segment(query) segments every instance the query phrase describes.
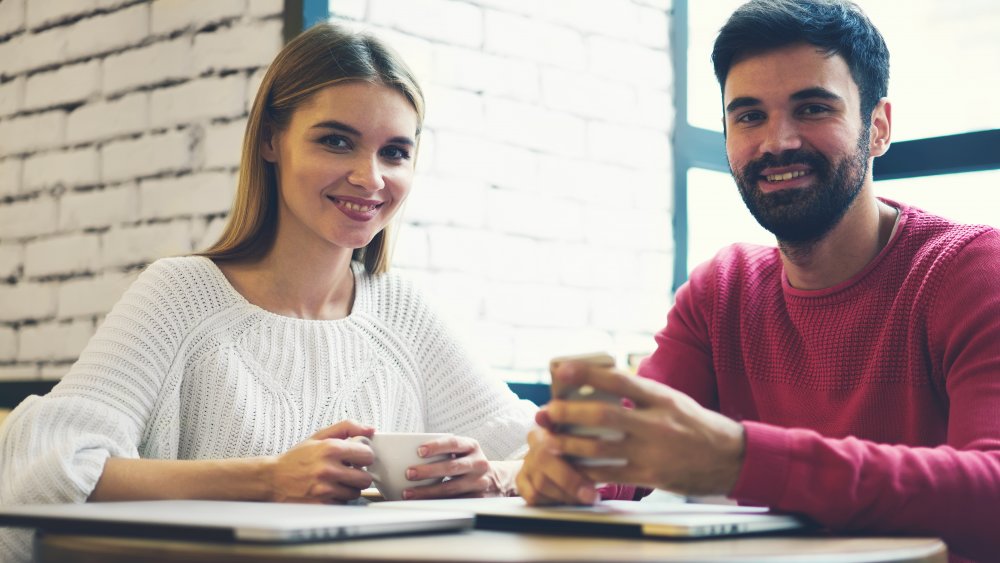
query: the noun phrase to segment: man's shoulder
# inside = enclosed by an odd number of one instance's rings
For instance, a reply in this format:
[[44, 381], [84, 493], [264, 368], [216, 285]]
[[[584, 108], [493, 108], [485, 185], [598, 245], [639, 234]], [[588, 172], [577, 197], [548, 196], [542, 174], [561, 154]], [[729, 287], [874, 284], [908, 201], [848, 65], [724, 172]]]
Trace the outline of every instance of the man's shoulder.
[[741, 283], [751, 280], [757, 280], [780, 274], [781, 262], [779, 250], [773, 246], [765, 246], [747, 243], [735, 243], [721, 249], [716, 253], [714, 257], [695, 268], [691, 275], [692, 280], [699, 279], [706, 282], [709, 277], [719, 283], [723, 283], [727, 281]]
[[956, 257], [967, 245], [973, 243], [995, 247], [1000, 252], [1000, 231], [990, 225], [961, 223], [911, 206], [901, 205], [904, 223], [902, 229], [900, 240], [906, 252], [912, 254], [914, 262], [938, 262]]

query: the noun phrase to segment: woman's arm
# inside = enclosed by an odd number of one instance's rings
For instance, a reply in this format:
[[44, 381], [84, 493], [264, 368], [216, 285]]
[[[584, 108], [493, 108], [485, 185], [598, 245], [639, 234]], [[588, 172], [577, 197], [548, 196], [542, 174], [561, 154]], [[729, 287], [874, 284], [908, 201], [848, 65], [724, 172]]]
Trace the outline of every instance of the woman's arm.
[[360, 468], [373, 463], [374, 457], [370, 446], [346, 438], [359, 435], [371, 436], [375, 429], [349, 421], [343, 421], [320, 431], [281, 455], [251, 458], [220, 460], [169, 460], [109, 458], [88, 501], [184, 499], [237, 500], [283, 502], [344, 502], [358, 498], [361, 490], [371, 485], [372, 478]]

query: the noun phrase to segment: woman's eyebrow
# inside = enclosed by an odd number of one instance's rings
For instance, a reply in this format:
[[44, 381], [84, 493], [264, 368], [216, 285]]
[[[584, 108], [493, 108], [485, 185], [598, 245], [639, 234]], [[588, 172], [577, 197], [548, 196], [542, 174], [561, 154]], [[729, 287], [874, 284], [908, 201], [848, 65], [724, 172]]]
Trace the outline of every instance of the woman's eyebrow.
[[332, 129], [352, 134], [357, 136], [361, 136], [361, 132], [353, 127], [338, 121], [332, 120], [327, 120], [315, 124], [310, 128], [315, 128]]
[[[360, 131], [353, 127], [344, 123], [334, 120], [326, 120], [313, 125], [310, 129], [331, 129], [351, 134], [358, 137], [364, 136]], [[409, 137], [401, 136], [390, 138], [389, 142], [397, 144], [401, 144], [409, 146], [415, 146], [415, 141]]]

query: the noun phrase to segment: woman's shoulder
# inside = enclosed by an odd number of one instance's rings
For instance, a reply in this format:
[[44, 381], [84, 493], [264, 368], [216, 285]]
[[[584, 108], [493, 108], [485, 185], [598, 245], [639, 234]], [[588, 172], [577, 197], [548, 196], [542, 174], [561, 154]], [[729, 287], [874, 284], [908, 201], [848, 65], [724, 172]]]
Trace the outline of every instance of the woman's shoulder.
[[355, 273], [358, 284], [355, 306], [356, 310], [364, 311], [381, 319], [389, 325], [409, 324], [418, 319], [422, 320], [432, 315], [432, 310], [420, 285], [409, 273], [396, 270], [374, 274], [366, 272], [362, 266], [355, 264]]
[[183, 256], [158, 259], [143, 270], [123, 297], [122, 302], [146, 309], [152, 309], [186, 317], [192, 319], [203, 318], [238, 302], [223, 274], [210, 259], [200, 256]]

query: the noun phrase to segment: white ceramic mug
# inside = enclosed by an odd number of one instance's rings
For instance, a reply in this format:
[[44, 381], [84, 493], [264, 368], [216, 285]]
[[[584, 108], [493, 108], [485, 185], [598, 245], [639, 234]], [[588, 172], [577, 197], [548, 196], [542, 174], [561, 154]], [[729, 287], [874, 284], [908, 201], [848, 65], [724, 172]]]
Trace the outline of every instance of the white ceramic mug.
[[413, 466], [449, 459], [448, 453], [423, 459], [417, 454], [417, 448], [429, 441], [451, 435], [446, 433], [406, 433], [376, 432], [371, 439], [360, 435], [352, 438], [368, 445], [373, 449], [375, 456], [374, 462], [364, 470], [372, 476], [375, 485], [386, 500], [401, 500], [404, 489], [441, 482], [444, 478], [435, 478], [411, 481], [406, 478], [406, 470]]

